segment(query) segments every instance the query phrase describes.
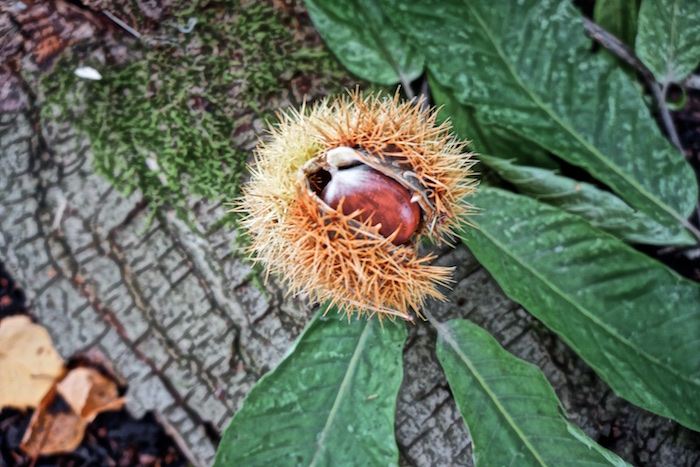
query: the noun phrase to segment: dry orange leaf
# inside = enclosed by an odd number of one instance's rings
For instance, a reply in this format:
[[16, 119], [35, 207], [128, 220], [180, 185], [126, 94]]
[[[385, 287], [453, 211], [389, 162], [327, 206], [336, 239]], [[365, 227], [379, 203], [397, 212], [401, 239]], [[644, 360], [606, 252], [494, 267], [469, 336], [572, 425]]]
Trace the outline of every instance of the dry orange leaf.
[[31, 457], [36, 458], [41, 455], [48, 455], [74, 451], [80, 444], [84, 435], [86, 424], [65, 402], [61, 397], [56, 397], [55, 389], [48, 394], [34, 413], [20, 445], [21, 449]]
[[57, 385], [57, 391], [74, 411], [88, 422], [92, 421], [97, 414], [109, 410], [118, 410], [125, 401], [119, 397], [117, 386], [114, 381], [104, 376], [93, 368], [80, 367], [73, 370], [62, 380]]
[[8, 406], [22, 409], [37, 406], [63, 371], [63, 360], [53, 347], [51, 339], [46, 329], [39, 325], [32, 323], [28, 317], [20, 315], [7, 317], [0, 322], [0, 382], [0, 408]]
[[87, 367], [80, 367], [70, 371], [61, 381], [56, 384], [55, 389], [48, 394], [34, 414], [20, 446], [28, 454], [33, 457], [73, 451], [79, 446], [83, 438], [87, 424], [101, 412], [120, 409], [126, 401], [119, 397], [118, 389], [114, 381], [104, 376], [95, 369]]

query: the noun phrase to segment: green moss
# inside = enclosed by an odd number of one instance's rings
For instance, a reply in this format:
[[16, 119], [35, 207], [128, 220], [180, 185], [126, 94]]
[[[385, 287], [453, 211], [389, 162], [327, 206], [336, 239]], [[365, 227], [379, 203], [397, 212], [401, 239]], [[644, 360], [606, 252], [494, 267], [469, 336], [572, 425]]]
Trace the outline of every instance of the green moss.
[[[188, 194], [230, 202], [237, 194], [248, 153], [236, 147], [233, 136], [241, 131], [252, 132], [251, 119], [269, 116], [274, 110], [266, 103], [296, 76], [313, 74], [315, 82], [333, 92], [340, 90], [344, 72], [326, 49], [318, 45], [309, 47], [298, 39], [294, 29], [283, 24], [291, 19], [282, 17], [270, 4], [256, 2], [246, 6], [233, 2], [173, 8], [173, 17], [164, 29], [174, 35], [158, 36], [131, 47], [128, 53], [134, 58], [127, 65], [105, 69], [100, 67], [104, 79], [94, 82], [81, 81], [72, 74], [75, 63], [65, 63], [52, 74], [43, 78], [41, 85], [51, 106], [43, 106], [49, 113], [61, 108], [89, 136], [94, 154], [94, 168], [127, 195], [136, 188], [142, 191], [153, 207], [167, 206], [176, 210], [184, 219], [189, 219]], [[184, 24], [194, 15], [198, 23], [191, 34], [178, 33], [173, 24]], [[235, 220], [232, 216], [221, 220], [227, 225]]]

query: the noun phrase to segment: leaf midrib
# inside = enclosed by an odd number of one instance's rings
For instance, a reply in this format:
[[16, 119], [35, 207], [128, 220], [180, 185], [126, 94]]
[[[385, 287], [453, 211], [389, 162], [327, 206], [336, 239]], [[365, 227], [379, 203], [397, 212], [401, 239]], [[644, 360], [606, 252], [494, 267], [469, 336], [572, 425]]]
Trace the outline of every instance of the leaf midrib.
[[[531, 268], [518, 257], [513, 254], [499, 241], [479, 226], [475, 218], [472, 222], [479, 228], [477, 230], [487, 238], [503, 252], [511, 258], [524, 269], [534, 275], [537, 279], [567, 302], [574, 308], [609, 335], [618, 340], [633, 352], [641, 356], [653, 364], [670, 373], [689, 384], [696, 386], [699, 385], [672, 367], [667, 367], [663, 365], [661, 361], [648, 353], [641, 346], [636, 346], [626, 338], [613, 329], [608, 326], [594, 315], [588, 312], [587, 309], [581, 306], [561, 290], [539, 273], [537, 269]], [[591, 362], [587, 362], [593, 366]]]
[[309, 465], [311, 467], [315, 466], [324, 444], [326, 436], [333, 422], [339, 406], [348, 385], [349, 380], [354, 371], [361, 352], [366, 341], [369, 329], [372, 326], [373, 320], [367, 320], [365, 327], [358, 341], [339, 389], [330, 411], [325, 425], [318, 440], [316, 450], [312, 459]]
[[[396, 74], [400, 82], [405, 81], [405, 77], [397, 62], [384, 43], [383, 38], [380, 33], [376, 30], [376, 24], [368, 15], [363, 6], [358, 9], [360, 15], [365, 22], [366, 27], [369, 31], [371, 36], [389, 64]], [[380, 5], [376, 6], [385, 14]]]
[[519, 427], [510, 415], [509, 411], [503, 406], [498, 395], [493, 392], [490, 387], [475, 367], [471, 364], [471, 360], [466, 356], [452, 336], [452, 329], [447, 324], [434, 322], [433, 324], [438, 328], [441, 338], [450, 345], [450, 346], [460, 358], [477, 380], [483, 389], [516, 434], [522, 441], [534, 457], [541, 465], [546, 466], [547, 464], [534, 446], [530, 442], [528, 437]]
[[665, 89], [674, 78], [673, 73], [675, 70], [675, 64], [677, 47], [676, 36], [676, 22], [677, 16], [678, 0], [673, 1], [671, 25], [671, 31], [669, 39], [669, 55], [667, 61], [667, 67], [665, 77], [664, 87]]
[[516, 82], [537, 106], [543, 110], [551, 119], [567, 132], [573, 136], [579, 143], [607, 167], [622, 179], [628, 183], [649, 200], [683, 224], [684, 216], [677, 212], [671, 207], [646, 190], [643, 186], [638, 184], [633, 178], [630, 178], [614, 164], [608, 160], [606, 156], [589, 143], [576, 131], [559, 118], [557, 114], [540, 100], [522, 80], [513, 68], [493, 34], [492, 30], [488, 28], [482, 17], [474, 8], [471, 3], [463, 0], [466, 7], [475, 17], [499, 56]]

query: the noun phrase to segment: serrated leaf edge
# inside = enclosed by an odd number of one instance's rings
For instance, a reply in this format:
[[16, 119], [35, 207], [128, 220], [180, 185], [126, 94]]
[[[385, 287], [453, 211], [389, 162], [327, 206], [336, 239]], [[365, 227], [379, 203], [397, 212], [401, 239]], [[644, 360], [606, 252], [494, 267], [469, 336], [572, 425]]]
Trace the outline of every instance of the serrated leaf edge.
[[[530, 267], [516, 256], [510, 253], [506, 246], [500, 242], [486, 231], [486, 230], [479, 228], [480, 233], [486, 237], [504, 253], [514, 260], [526, 270], [530, 272], [536, 278], [541, 281], [553, 291], [589, 319], [608, 334], [617, 339], [634, 353], [638, 354], [656, 366], [664, 369], [680, 379], [692, 385], [697, 385], [698, 382], [670, 367], [666, 367], [657, 359], [640, 347], [636, 347], [626, 338], [613, 329], [607, 326], [595, 316], [590, 313], [576, 302], [572, 300], [561, 290], [543, 276], [535, 269]], [[580, 350], [567, 339], [565, 339], [570, 346], [580, 355]], [[471, 223], [479, 227], [477, 217], [471, 219]], [[598, 371], [601, 370], [589, 362], [588, 363]], [[621, 241], [620, 246], [625, 246]], [[558, 209], [551, 207], [547, 207], [551, 209]]]
[[679, 221], [683, 226], [687, 226], [688, 222], [684, 217], [658, 198], [647, 191], [644, 187], [640, 185], [632, 178], [627, 177], [626, 173], [613, 164], [600, 152], [595, 147], [591, 145], [577, 132], [563, 121], [528, 88], [515, 71], [507, 57], [482, 18], [469, 2], [463, 2], [472, 13], [489, 39], [497, 53], [517, 83], [535, 103], [541, 109], [554, 121], [567, 132], [586, 149], [609, 168], [641, 193], [654, 204], [658, 206]]
[[[452, 330], [444, 323], [439, 323], [432, 318], [431, 321], [438, 331], [441, 339], [448, 344], [464, 363], [465, 365], [474, 376], [497, 408], [520, 439], [539, 463], [541, 465], [545, 466], [547, 465], [539, 453], [531, 443], [528, 438], [519, 428], [508, 412], [486, 382], [481, 375], [472, 365], [470, 360], [462, 351], [455, 339]], [[564, 413], [566, 412], [557, 398], [560, 407]], [[522, 361], [526, 365], [533, 366], [532, 364]]]

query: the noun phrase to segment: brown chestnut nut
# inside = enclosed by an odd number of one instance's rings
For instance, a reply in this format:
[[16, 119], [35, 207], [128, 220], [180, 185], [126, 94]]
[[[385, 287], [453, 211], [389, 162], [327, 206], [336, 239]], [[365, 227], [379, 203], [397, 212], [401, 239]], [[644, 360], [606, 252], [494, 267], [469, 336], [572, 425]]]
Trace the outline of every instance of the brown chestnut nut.
[[419, 205], [411, 200], [412, 196], [410, 192], [396, 181], [365, 165], [358, 165], [349, 168], [335, 169], [331, 175], [331, 179], [321, 193], [322, 200], [332, 208], [336, 210], [342, 199], [342, 212], [347, 216], [358, 210], [362, 211], [357, 218], [362, 221], [371, 220], [372, 225], [381, 224], [379, 233], [387, 238], [398, 229], [397, 235], [393, 240], [394, 245], [400, 245], [408, 241], [418, 227], [421, 217], [421, 211]]

